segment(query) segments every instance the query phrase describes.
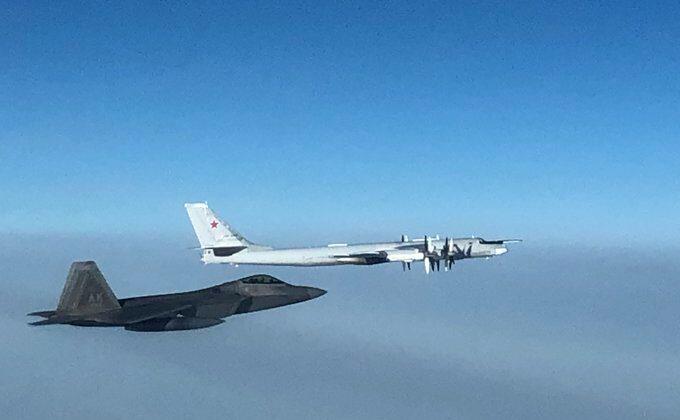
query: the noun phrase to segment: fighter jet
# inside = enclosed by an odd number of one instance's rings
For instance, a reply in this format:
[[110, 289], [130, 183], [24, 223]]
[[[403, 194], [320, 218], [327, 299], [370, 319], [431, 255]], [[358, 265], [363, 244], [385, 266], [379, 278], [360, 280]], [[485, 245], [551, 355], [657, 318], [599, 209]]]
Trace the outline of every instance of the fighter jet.
[[312, 287], [290, 285], [269, 275], [254, 275], [208, 288], [188, 292], [117, 299], [94, 261], [85, 261], [72, 264], [56, 310], [34, 312], [27, 315], [47, 318], [29, 325], [67, 324], [76, 326], [121, 327], [131, 331], [150, 332], [190, 330], [209, 327], [223, 323], [223, 319], [232, 315], [258, 311], [302, 302], [322, 296], [327, 291]]
[[440, 239], [438, 235], [433, 238], [426, 236], [421, 239], [410, 240], [403, 234], [400, 241], [360, 244], [351, 244], [341, 243], [318, 247], [277, 249], [252, 243], [223, 221], [208, 207], [207, 203], [186, 203], [185, 206], [199, 242], [202, 253], [202, 261], [206, 264], [220, 263], [252, 265], [313, 266], [346, 265], [369, 265], [393, 262], [401, 262], [403, 270], [411, 269], [411, 262], [422, 260], [426, 274], [435, 269], [439, 271], [443, 264], [445, 272], [451, 269], [457, 260], [473, 258], [488, 258], [504, 254], [509, 250], [505, 244], [522, 241], [518, 239], [492, 240], [488, 241], [478, 237]]

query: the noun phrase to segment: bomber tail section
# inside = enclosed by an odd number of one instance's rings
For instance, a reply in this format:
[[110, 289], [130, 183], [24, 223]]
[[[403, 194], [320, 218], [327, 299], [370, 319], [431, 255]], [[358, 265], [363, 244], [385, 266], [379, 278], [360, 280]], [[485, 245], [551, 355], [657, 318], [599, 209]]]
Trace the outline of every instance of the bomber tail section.
[[218, 217], [210, 208], [206, 203], [201, 202], [197, 203], [186, 203], [185, 207], [203, 252], [203, 256], [202, 260], [206, 263], [215, 262], [215, 257], [226, 257], [247, 249], [256, 250], [269, 249], [269, 248], [253, 244], [245, 238], [229, 225]]
[[242, 236], [230, 226], [219, 218], [208, 206], [207, 203], [186, 203], [185, 206], [197, 237], [202, 248], [207, 248], [236, 246], [247, 247], [253, 244]]

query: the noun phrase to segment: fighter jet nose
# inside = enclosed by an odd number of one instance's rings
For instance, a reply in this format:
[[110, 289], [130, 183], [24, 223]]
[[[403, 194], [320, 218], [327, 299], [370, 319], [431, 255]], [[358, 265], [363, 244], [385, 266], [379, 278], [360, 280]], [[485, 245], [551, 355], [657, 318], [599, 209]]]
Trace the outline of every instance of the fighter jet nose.
[[317, 288], [312, 287], [308, 287], [307, 286], [306, 291], [309, 296], [309, 299], [314, 299], [323, 295], [327, 293], [325, 290]]

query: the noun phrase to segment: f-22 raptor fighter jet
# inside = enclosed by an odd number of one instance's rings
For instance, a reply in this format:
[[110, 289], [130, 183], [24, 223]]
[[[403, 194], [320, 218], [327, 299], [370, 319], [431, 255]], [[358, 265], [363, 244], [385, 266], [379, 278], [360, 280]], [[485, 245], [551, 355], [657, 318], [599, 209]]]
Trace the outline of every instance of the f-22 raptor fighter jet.
[[400, 261], [404, 270], [411, 269], [411, 262], [422, 261], [426, 272], [441, 269], [442, 262], [446, 272], [459, 260], [473, 258], [488, 258], [504, 254], [508, 251], [506, 244], [521, 241], [516, 239], [492, 240], [472, 237], [466, 238], [431, 238], [426, 236], [421, 239], [410, 240], [403, 234], [400, 241], [362, 244], [332, 244], [325, 246], [302, 248], [275, 249], [255, 244], [247, 240], [227, 224], [218, 218], [206, 203], [186, 203], [185, 206], [201, 247], [202, 253], [202, 260], [205, 264], [220, 263], [254, 265], [313, 266], [346, 265], [369, 265]]
[[223, 318], [233, 315], [263, 310], [305, 301], [319, 297], [326, 293], [324, 290], [310, 287], [290, 285], [269, 275], [255, 275], [208, 288], [189, 292], [117, 299], [95, 263], [91, 261], [73, 263], [56, 310], [35, 312], [28, 315], [47, 318], [30, 325], [68, 324], [78, 326], [123, 327], [127, 330], [147, 332], [189, 330], [210, 327], [224, 322]]

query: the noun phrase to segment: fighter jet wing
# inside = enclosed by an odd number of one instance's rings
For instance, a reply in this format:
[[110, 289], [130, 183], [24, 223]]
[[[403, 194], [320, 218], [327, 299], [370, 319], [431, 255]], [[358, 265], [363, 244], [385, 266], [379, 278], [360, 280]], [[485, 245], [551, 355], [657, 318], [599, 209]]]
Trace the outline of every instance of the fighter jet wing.
[[76, 320], [84, 320], [115, 324], [129, 324], [141, 322], [157, 318], [165, 318], [174, 317], [181, 312], [194, 306], [185, 302], [155, 302], [150, 304], [134, 305], [125, 305], [121, 308], [99, 313], [79, 315]]
[[162, 318], [173, 317], [185, 310], [194, 306], [192, 304], [153, 303], [153, 304], [133, 306], [128, 308], [124, 307], [121, 311], [119, 320], [124, 323], [135, 323], [145, 321], [156, 318]]
[[179, 304], [154, 303], [154, 304], [131, 306], [98, 313], [71, 315], [66, 314], [53, 316], [47, 319], [31, 323], [29, 325], [44, 325], [69, 323], [75, 321], [91, 321], [114, 324], [131, 324], [145, 321], [157, 318], [170, 318], [174, 317], [179, 313], [194, 306], [190, 304]]

